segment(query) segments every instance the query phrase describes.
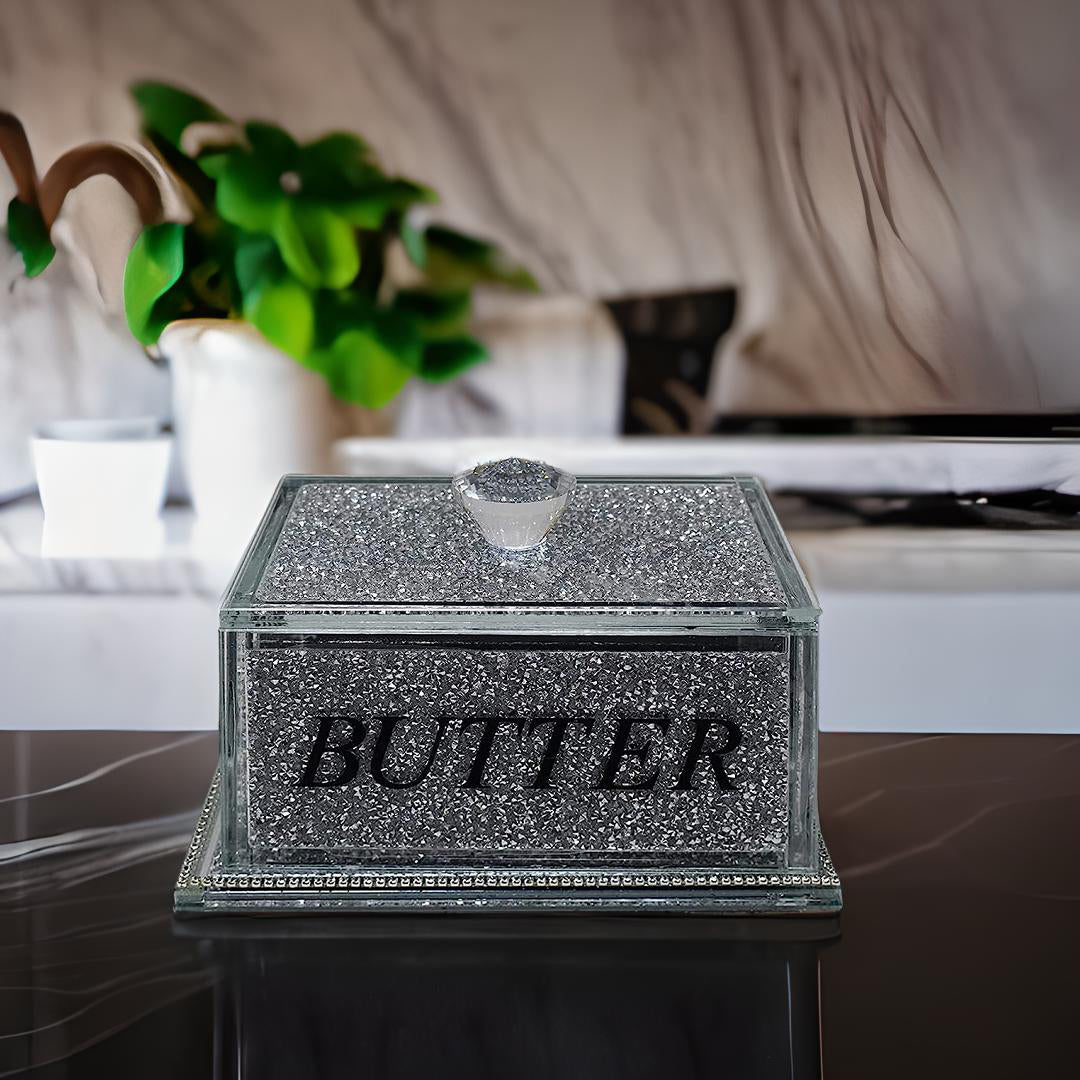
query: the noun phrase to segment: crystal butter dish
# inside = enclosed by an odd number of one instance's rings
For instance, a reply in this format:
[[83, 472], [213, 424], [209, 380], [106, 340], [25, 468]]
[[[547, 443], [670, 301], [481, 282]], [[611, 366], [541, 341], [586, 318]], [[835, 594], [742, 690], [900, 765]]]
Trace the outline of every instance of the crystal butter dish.
[[756, 913], [836, 912], [840, 888], [819, 833], [816, 804], [816, 660], [818, 608], [759, 483], [752, 479], [573, 478], [545, 464], [509, 459], [448, 479], [284, 477], [223, 601], [221, 612], [221, 751], [219, 768], [177, 885], [174, 905], [179, 913], [399, 910], [666, 910]]

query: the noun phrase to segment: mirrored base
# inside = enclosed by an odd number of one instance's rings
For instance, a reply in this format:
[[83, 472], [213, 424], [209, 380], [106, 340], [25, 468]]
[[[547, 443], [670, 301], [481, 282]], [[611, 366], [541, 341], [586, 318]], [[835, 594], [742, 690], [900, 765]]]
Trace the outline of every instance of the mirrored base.
[[838, 937], [840, 919], [707, 917], [515, 915], [318, 916], [278, 918], [207, 917], [174, 922], [174, 927], [219, 973], [214, 983], [215, 1079], [220, 1080], [356, 1080], [361, 1074], [389, 1080], [504, 1078], [515, 1080], [679, 1080], [690, 1077], [746, 1077], [755, 1080], [821, 1080], [820, 959]]
[[365, 911], [461, 912], [526, 911], [729, 912], [746, 915], [836, 914], [842, 907], [840, 883], [822, 840], [820, 872], [680, 869], [563, 869], [544, 867], [509, 867], [497, 869], [369, 867], [280, 866], [224, 869], [221, 862], [218, 778], [215, 774], [174, 891], [174, 910], [178, 915], [219, 914], [270, 914]]

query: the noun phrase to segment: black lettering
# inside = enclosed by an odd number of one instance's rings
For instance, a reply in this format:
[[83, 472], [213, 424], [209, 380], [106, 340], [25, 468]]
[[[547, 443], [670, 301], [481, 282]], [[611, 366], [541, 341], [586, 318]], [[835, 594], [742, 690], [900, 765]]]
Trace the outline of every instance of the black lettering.
[[[304, 787], [342, 787], [355, 778], [359, 767], [358, 748], [366, 736], [367, 728], [363, 721], [349, 717], [320, 717], [320, 723], [313, 747], [298, 785]], [[330, 779], [317, 779], [317, 773], [322, 759], [327, 753], [340, 755], [343, 764], [337, 775]], [[329, 736], [337, 723], [343, 723], [349, 726], [349, 734], [334, 746], [328, 747]]]
[[523, 721], [503, 718], [470, 718], [462, 721], [462, 734], [474, 725], [483, 725], [483, 727], [471, 768], [462, 786], [466, 788], [479, 789], [484, 787], [484, 772], [500, 725], [511, 725], [517, 728], [519, 740], [522, 732]]
[[397, 725], [402, 717], [383, 717], [378, 738], [372, 754], [371, 767], [372, 778], [381, 786], [394, 789], [405, 789], [415, 787], [426, 779], [431, 769], [448, 722], [446, 718], [439, 718], [436, 723], [436, 730], [428, 754], [426, 762], [414, 776], [403, 780], [391, 780], [385, 772], [386, 756]]
[[724, 769], [723, 755], [730, 753], [742, 743], [742, 734], [738, 726], [727, 720], [716, 718], [697, 718], [693, 721], [695, 728], [676, 786], [676, 790], [692, 790], [695, 770], [701, 758], [710, 730], [716, 726], [724, 732], [723, 741], [708, 751], [708, 758], [716, 778], [718, 789], [723, 791], [734, 790], [734, 786]]
[[551, 787], [551, 780], [569, 725], [574, 724], [583, 725], [585, 737], [591, 734], [594, 718], [541, 718], [530, 722], [528, 732], [530, 737], [538, 726], [544, 724], [551, 724], [552, 726], [535, 779], [530, 786], [533, 789], [545, 789]]
[[652, 744], [648, 739], [631, 741], [636, 725], [649, 725], [657, 728], [662, 735], [666, 733], [669, 725], [668, 718], [653, 719], [620, 719], [611, 750], [604, 764], [599, 781], [593, 790], [652, 790], [657, 780], [659, 766], [648, 776], [633, 782], [621, 783], [616, 780], [621, 767], [625, 759], [633, 759], [643, 766], [646, 761]]

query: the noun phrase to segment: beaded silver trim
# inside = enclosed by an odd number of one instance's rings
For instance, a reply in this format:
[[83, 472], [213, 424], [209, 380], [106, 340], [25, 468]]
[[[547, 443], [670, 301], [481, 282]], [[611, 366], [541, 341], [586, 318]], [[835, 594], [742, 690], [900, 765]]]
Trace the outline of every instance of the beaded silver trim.
[[448, 891], [537, 890], [587, 891], [592, 890], [761, 890], [806, 889], [836, 890], [839, 907], [839, 880], [824, 842], [820, 841], [821, 869], [816, 874], [795, 871], [755, 872], [643, 869], [627, 870], [501, 869], [422, 872], [410, 869], [382, 868], [357, 872], [287, 869], [280, 872], [221, 870], [219, 848], [213, 851], [208, 874], [198, 874], [198, 868], [203, 865], [218, 810], [219, 776], [215, 773], [176, 884], [177, 907], [191, 906], [179, 902], [182, 895], [202, 890], [224, 893], [287, 893], [311, 891], [358, 896], [401, 892], [437, 894]]

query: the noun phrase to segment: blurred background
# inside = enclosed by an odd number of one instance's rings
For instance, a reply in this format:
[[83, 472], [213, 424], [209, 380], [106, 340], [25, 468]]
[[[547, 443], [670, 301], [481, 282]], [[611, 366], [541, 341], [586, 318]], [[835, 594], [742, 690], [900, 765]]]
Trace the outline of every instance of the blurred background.
[[[8, 126], [0, 194], [16, 208], [0, 248], [0, 672], [8, 688], [5, 726], [212, 727], [215, 723], [215, 604], [229, 570], [282, 471], [444, 475], [479, 460], [522, 452], [583, 473], [760, 474], [769, 485], [823, 604], [822, 726], [894, 730], [1074, 730], [1078, 723], [1068, 671], [1080, 582], [1080, 363], [1080, 141], [1075, 118], [1080, 7], [1069, 0], [552, 0], [153, 2], [142, 0], [8, 0], [0, 9], [0, 103], [26, 130], [36, 183]], [[133, 199], [131, 171], [95, 148], [73, 163], [66, 151], [102, 141], [128, 147], [161, 193], [160, 209]], [[373, 150], [343, 143], [316, 169], [305, 149], [326, 132], [357, 132]], [[145, 79], [194, 94], [197, 104], [130, 89]], [[361, 195], [403, 176], [424, 187], [385, 187], [377, 216]], [[56, 248], [46, 267], [30, 275], [45, 244]]]

